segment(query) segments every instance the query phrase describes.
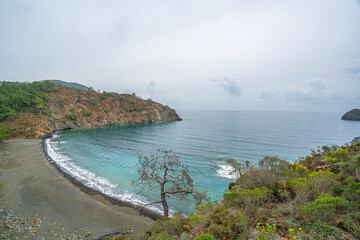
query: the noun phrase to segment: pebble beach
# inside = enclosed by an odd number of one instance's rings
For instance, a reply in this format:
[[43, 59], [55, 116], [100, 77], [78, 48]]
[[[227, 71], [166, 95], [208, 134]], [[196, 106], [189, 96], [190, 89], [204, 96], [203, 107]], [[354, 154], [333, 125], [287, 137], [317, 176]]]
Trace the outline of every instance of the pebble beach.
[[149, 218], [141, 215], [133, 208], [112, 203], [99, 194], [88, 193], [74, 184], [54, 167], [46, 158], [42, 150], [42, 141], [37, 139], [27, 140], [8, 140], [0, 144], [0, 195], [0, 239], [99, 239], [107, 234], [122, 233], [129, 233], [134, 234], [148, 227], [154, 221]]

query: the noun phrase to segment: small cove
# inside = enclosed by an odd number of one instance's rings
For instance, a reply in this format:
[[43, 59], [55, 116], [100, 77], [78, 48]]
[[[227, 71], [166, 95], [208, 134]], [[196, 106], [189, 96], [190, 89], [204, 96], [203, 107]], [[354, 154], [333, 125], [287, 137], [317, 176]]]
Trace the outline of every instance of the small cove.
[[[309, 113], [287, 112], [241, 112], [219, 111], [177, 111], [184, 120], [179, 122], [118, 126], [67, 131], [46, 140], [48, 153], [61, 169], [74, 177], [88, 187], [95, 189], [111, 197], [138, 205], [151, 201], [159, 200], [159, 191], [155, 190], [138, 193], [138, 189], [134, 189], [130, 181], [136, 177], [137, 153], [148, 153], [161, 149], [171, 149], [181, 157], [181, 161], [189, 168], [196, 185], [206, 190], [213, 201], [222, 199], [222, 195], [227, 188], [232, 179], [224, 164], [224, 159], [231, 158], [244, 161], [248, 160], [253, 164], [267, 155], [272, 156], [276, 155], [291, 162], [305, 156], [313, 149], [320, 145], [343, 144], [360, 135], [360, 122], [340, 120], [342, 113]], [[179, 201], [173, 197], [169, 201], [172, 211], [182, 211], [187, 214], [191, 213], [193, 205]], [[151, 206], [150, 210], [161, 213], [161, 206]]]

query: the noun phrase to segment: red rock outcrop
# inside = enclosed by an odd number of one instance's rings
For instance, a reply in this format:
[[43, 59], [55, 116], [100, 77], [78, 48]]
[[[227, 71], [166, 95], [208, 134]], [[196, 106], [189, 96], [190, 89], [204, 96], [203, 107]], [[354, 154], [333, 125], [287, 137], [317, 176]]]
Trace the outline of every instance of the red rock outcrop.
[[182, 120], [173, 109], [150, 100], [144, 100], [131, 94], [117, 94], [107, 93], [103, 94], [67, 87], [57, 86], [54, 92], [50, 92], [48, 103], [50, 107], [50, 111], [46, 114], [21, 113], [14, 119], [6, 119], [3, 123], [13, 128], [15, 131], [14, 137], [19, 138], [41, 138], [51, 135], [54, 131], [67, 129], [90, 128], [103, 126], [116, 125], [146, 123]]

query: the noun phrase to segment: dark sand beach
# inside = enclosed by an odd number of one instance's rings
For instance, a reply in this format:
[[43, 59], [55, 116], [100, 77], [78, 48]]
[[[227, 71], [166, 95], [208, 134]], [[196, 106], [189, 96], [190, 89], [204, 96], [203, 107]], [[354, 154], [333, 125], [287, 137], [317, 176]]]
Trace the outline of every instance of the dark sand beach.
[[136, 232], [149, 226], [154, 221], [149, 218], [141, 215], [134, 208], [114, 204], [99, 194], [89, 194], [83, 189], [76, 186], [50, 163], [43, 152], [41, 140], [8, 140], [0, 144], [0, 182], [2, 186], [0, 190], [0, 239], [96, 239], [110, 233], [123, 232]]

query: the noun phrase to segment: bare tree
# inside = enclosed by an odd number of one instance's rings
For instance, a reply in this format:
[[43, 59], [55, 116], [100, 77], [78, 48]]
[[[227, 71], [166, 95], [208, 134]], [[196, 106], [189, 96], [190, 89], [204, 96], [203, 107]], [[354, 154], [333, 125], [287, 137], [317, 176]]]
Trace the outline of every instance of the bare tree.
[[157, 203], [162, 203], [164, 210], [164, 217], [168, 217], [169, 213], [169, 209], [167, 199], [170, 195], [175, 194], [182, 200], [189, 201], [189, 196], [194, 200], [196, 204], [200, 204], [203, 200], [207, 199], [205, 192], [201, 192], [195, 188], [193, 180], [189, 175], [189, 170], [179, 160], [179, 156], [171, 151], [159, 150], [155, 153], [153, 153], [148, 156], [141, 154], [138, 155], [138, 159], [140, 164], [138, 171], [139, 177], [131, 182], [136, 187], [142, 187], [141, 191], [148, 187], [152, 189], [155, 185], [160, 184], [160, 194], [161, 200], [152, 202], [143, 206], [142, 207]]

